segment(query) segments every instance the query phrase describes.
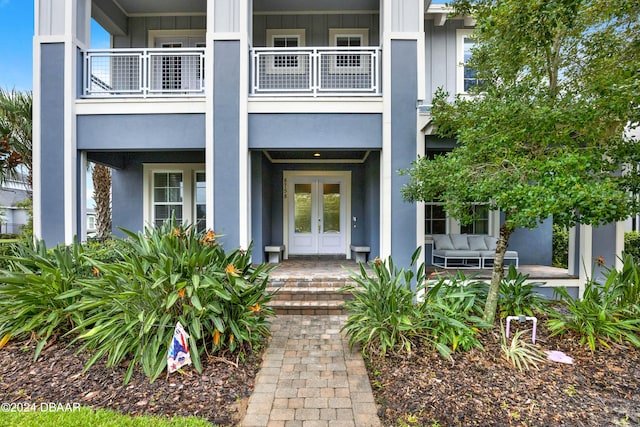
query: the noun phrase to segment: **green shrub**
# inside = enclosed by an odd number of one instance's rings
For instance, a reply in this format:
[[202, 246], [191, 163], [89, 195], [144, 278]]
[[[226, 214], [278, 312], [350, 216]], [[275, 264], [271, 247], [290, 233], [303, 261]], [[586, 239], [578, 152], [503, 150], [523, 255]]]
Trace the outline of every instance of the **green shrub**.
[[113, 262], [93, 261], [96, 277], [79, 281], [79, 286], [72, 295], [80, 296], [79, 300], [68, 308], [68, 312], [82, 312], [82, 318], [72, 332], [77, 335], [74, 340], [82, 343], [82, 347], [94, 352], [85, 369], [105, 356], [109, 367], [131, 358], [124, 382], [129, 381], [135, 366], [140, 365], [143, 371], [153, 382], [166, 367], [166, 356], [175, 325], [179, 320], [190, 336], [190, 353], [195, 368], [201, 373], [201, 355], [206, 351], [248, 351], [269, 333], [266, 318], [273, 313], [265, 304], [272, 298], [266, 291], [269, 267], [265, 264], [254, 268], [250, 262], [250, 251], [234, 250], [227, 254], [211, 232], [206, 234], [198, 233], [194, 227], [178, 225], [168, 221], [159, 227], [147, 228], [144, 233], [137, 234], [124, 230], [130, 238], [122, 242], [125, 247], [120, 253], [124, 260]]
[[488, 285], [484, 282], [467, 279], [461, 272], [455, 277], [448, 278], [440, 277], [436, 283], [428, 288], [420, 305], [420, 310], [423, 320], [423, 327], [429, 331], [434, 341], [449, 348], [454, 351], [459, 350], [467, 351], [475, 347], [482, 347], [477, 337], [479, 330], [491, 326], [482, 320], [481, 316], [487, 293]]
[[567, 229], [554, 223], [552, 231], [552, 264], [554, 267], [567, 268], [568, 264], [569, 233]]
[[125, 239], [111, 238], [100, 241], [96, 240], [89, 240], [84, 245], [84, 251], [87, 257], [95, 261], [105, 263], [112, 263], [124, 260], [126, 255], [130, 255], [132, 249], [131, 245], [127, 243]]
[[602, 284], [592, 281], [586, 283], [583, 298], [575, 300], [569, 296], [565, 288], [557, 288], [556, 290], [564, 302], [568, 313], [560, 312], [552, 312], [548, 324], [553, 335], [562, 334], [572, 330], [581, 336], [580, 343], [585, 344], [593, 351], [599, 346], [608, 347], [611, 342], [621, 343], [626, 342], [640, 348], [640, 267], [629, 254], [623, 258], [623, 267], [621, 271], [611, 270], [606, 273], [606, 282]]
[[498, 311], [502, 319], [510, 315], [523, 315], [534, 316], [538, 314], [543, 314], [548, 311], [549, 301], [538, 293], [534, 291], [534, 287], [542, 286], [545, 282], [533, 282], [526, 285], [529, 276], [518, 272], [514, 266], [510, 264], [508, 274], [503, 278], [500, 288], [500, 294], [498, 304]]
[[[412, 281], [424, 282], [424, 266], [420, 267], [416, 273], [411, 269], [398, 269], [390, 256], [386, 262], [377, 258], [368, 264], [373, 268], [374, 276], [370, 275], [361, 263], [359, 275], [353, 274], [351, 278], [357, 286], [346, 286], [341, 290], [351, 292], [353, 299], [345, 302], [344, 309], [350, 314], [342, 330], [346, 332], [352, 346], [357, 343], [361, 344], [363, 351], [383, 355], [388, 351], [393, 353], [404, 349], [410, 352], [414, 341], [419, 338], [426, 339], [428, 335], [414, 324], [419, 315], [414, 302], [415, 294], [412, 288]], [[418, 256], [414, 252], [411, 267], [415, 265]], [[442, 349], [448, 357], [446, 349]]]
[[445, 358], [450, 357], [452, 351], [480, 345], [475, 336], [481, 326], [485, 326], [480, 318], [474, 315], [481, 307], [473, 286], [465, 287], [454, 279], [440, 279], [432, 288], [426, 289], [423, 264], [414, 272], [414, 267], [420, 252], [420, 248], [413, 254], [410, 269], [398, 269], [390, 256], [385, 262], [378, 259], [369, 263], [373, 270], [373, 276], [361, 265], [359, 275], [355, 274], [351, 278], [357, 285], [343, 288], [352, 293], [353, 299], [346, 302], [344, 306], [349, 315], [343, 328], [350, 340], [351, 345], [360, 344], [365, 353], [383, 355], [387, 353], [408, 352], [419, 342], [430, 344]]
[[39, 340], [34, 357], [37, 359], [43, 346], [52, 335], [65, 333], [82, 320], [79, 313], [67, 310], [78, 298], [76, 280], [79, 276], [87, 274], [90, 269], [84, 258], [81, 245], [59, 246], [47, 251], [44, 242], [38, 242], [32, 247], [25, 244], [16, 244], [11, 247], [11, 254], [5, 258], [5, 269], [0, 270], [0, 337], [7, 339], [11, 337], [24, 337], [31, 333]]
[[634, 258], [635, 262], [640, 264], [640, 231], [633, 231], [625, 233], [624, 242], [624, 252]]

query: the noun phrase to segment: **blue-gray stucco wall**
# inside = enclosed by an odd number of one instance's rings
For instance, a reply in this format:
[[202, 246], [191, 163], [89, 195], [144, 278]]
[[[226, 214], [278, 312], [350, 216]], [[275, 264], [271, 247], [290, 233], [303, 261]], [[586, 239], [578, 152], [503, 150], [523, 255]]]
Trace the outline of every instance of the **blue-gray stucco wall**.
[[[509, 240], [508, 249], [518, 251], [519, 263], [525, 265], [535, 265], [552, 266], [552, 248], [553, 222], [551, 218], [548, 218], [536, 228], [531, 230], [519, 228], [514, 231]], [[503, 215], [500, 220], [504, 220]]]
[[42, 207], [40, 216], [41, 230], [41, 238], [50, 246], [65, 242], [65, 220], [64, 203], [65, 199], [64, 176], [65, 163], [64, 154], [64, 101], [65, 97], [64, 76], [64, 43], [41, 44], [41, 58], [40, 97], [40, 155], [41, 159], [40, 182], [35, 184], [40, 186], [40, 202]]
[[[124, 235], [119, 228], [124, 228], [135, 232], [142, 231], [144, 227], [143, 184], [143, 165], [151, 163], [204, 163], [204, 151], [167, 151], [163, 152], [147, 152], [143, 153], [137, 152], [122, 153], [119, 163], [122, 168], [112, 169], [112, 222], [114, 234], [118, 236]], [[88, 158], [99, 157], [99, 154], [88, 153]]]
[[[614, 223], [593, 227], [592, 236], [592, 260], [583, 260], [583, 262], [589, 263], [593, 263], [593, 278], [597, 280], [604, 280], [604, 276], [608, 269], [615, 267], [616, 257], [616, 224]], [[604, 260], [600, 266], [597, 261], [599, 258]]]
[[223, 234], [221, 240], [227, 249], [240, 246], [240, 199], [240, 190], [239, 161], [241, 153], [239, 147], [240, 123], [240, 41], [214, 41], [213, 99], [214, 159], [214, 225], [216, 233]]
[[391, 87], [389, 93], [391, 100], [391, 167], [392, 171], [391, 184], [391, 254], [396, 262], [400, 265], [409, 265], [412, 254], [416, 248], [416, 203], [408, 203], [403, 200], [400, 190], [404, 184], [408, 182], [408, 178], [400, 176], [396, 171], [408, 168], [416, 158], [416, 128], [417, 124], [416, 113], [417, 81], [417, 46], [415, 41], [407, 40], [392, 40], [390, 48], [391, 72]]
[[275, 114], [265, 113], [263, 114], [250, 114], [248, 119], [249, 139], [249, 149], [380, 149], [382, 145], [382, 116], [378, 114]]
[[115, 115], [89, 115], [77, 117], [77, 147], [81, 150], [98, 150], [107, 148], [111, 150], [143, 150], [164, 149], [168, 150], [205, 149], [205, 114], [135, 114]]

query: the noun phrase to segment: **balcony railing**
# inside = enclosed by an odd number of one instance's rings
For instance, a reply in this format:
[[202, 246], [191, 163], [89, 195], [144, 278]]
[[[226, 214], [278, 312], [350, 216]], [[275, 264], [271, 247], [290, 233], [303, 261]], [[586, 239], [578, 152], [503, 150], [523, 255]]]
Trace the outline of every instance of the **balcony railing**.
[[251, 52], [251, 95], [287, 96], [360, 95], [380, 95], [379, 79], [380, 69], [380, 48], [254, 48]]
[[162, 49], [111, 49], [89, 50], [84, 52], [83, 97], [133, 97], [204, 96], [204, 48], [164, 48]]

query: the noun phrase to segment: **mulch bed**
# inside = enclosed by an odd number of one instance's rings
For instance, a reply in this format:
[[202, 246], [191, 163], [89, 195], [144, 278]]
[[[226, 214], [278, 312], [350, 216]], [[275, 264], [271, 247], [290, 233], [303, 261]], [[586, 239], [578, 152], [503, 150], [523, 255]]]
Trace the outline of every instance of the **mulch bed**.
[[539, 324], [537, 342], [542, 350], [561, 350], [574, 359], [573, 365], [551, 362], [539, 365], [540, 370], [519, 371], [502, 358], [502, 352], [498, 344], [499, 329], [484, 333], [481, 340], [485, 350], [475, 349], [466, 353], [455, 353], [453, 364], [426, 348], [418, 348], [410, 355], [367, 359], [369, 374], [383, 424], [387, 426], [409, 425], [428, 426], [587, 426], [640, 425], [640, 350], [616, 346], [593, 353], [587, 348], [579, 345], [577, 336], [549, 337], [544, 325]]
[[[591, 426], [640, 425], [640, 350], [618, 347], [593, 353], [578, 344], [576, 337], [549, 337], [542, 321], [538, 328], [538, 343], [542, 349], [563, 351], [575, 359], [573, 365], [550, 362], [541, 365], [539, 370], [520, 372], [503, 359], [497, 340], [497, 331], [485, 332], [482, 337], [484, 348], [454, 355], [454, 362], [447, 361], [427, 348], [415, 348], [411, 355], [368, 359], [369, 374], [383, 424], [387, 426]], [[66, 342], [58, 341], [46, 347], [37, 362], [32, 361], [35, 342], [11, 342], [0, 351], [0, 402], [38, 403], [45, 402], [79, 404], [94, 408], [108, 408], [132, 415], [142, 414], [199, 416], [221, 426], [238, 425], [259, 369], [261, 354], [252, 355], [235, 367], [230, 363], [211, 358], [203, 361], [203, 376], [188, 368], [187, 375], [162, 376], [151, 384], [139, 371], [126, 386], [122, 382], [126, 366], [109, 369], [100, 361], [83, 375], [82, 370], [88, 355], [76, 355]]]
[[260, 366], [261, 354], [248, 355], [245, 361], [227, 360], [212, 358], [204, 359], [202, 376], [189, 366], [183, 369], [186, 374], [174, 373], [169, 376], [161, 375], [153, 384], [140, 372], [136, 372], [128, 384], [123, 384], [126, 365], [109, 370], [101, 360], [83, 374], [82, 370], [89, 356], [85, 354], [76, 355], [73, 348], [62, 342], [55, 342], [44, 348], [38, 361], [32, 362], [36, 342], [9, 343], [0, 353], [0, 403], [35, 403], [78, 404], [96, 409], [107, 408], [131, 415], [199, 416], [215, 424], [225, 426], [236, 425], [241, 419], [248, 399], [254, 387], [254, 381]]

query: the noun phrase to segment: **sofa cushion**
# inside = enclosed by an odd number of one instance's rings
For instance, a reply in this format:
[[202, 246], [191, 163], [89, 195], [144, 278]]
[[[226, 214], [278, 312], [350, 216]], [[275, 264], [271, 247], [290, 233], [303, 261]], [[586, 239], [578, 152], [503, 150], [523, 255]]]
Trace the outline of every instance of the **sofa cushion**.
[[497, 238], [493, 236], [484, 236], [486, 246], [488, 250], [493, 250], [494, 252], [497, 246]]
[[452, 258], [474, 258], [476, 259], [480, 258], [480, 252], [476, 251], [464, 250], [434, 250], [433, 253], [434, 256]]
[[485, 241], [484, 236], [469, 236], [468, 240], [469, 242], [469, 247], [471, 250], [478, 251], [484, 251], [488, 250], [488, 246], [487, 248]]
[[469, 247], [468, 236], [465, 234], [451, 234], [450, 236], [454, 247], [454, 249], [461, 250], [467, 250], [471, 247]]
[[[480, 254], [483, 258], [495, 258], [495, 251], [481, 251]], [[511, 259], [518, 258], [518, 252], [516, 251], [506, 251], [505, 256], [505, 258], [509, 258]]]
[[450, 235], [435, 235], [433, 236], [434, 246], [434, 250], [453, 250], [454, 248], [453, 244], [449, 236]]

